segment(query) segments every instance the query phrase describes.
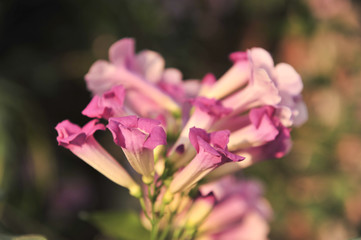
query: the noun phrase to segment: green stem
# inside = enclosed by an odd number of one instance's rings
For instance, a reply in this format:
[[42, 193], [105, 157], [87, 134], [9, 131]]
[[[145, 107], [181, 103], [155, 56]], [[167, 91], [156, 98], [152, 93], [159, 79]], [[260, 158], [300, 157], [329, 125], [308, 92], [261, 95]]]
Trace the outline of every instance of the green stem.
[[140, 200], [140, 204], [145, 215], [147, 219], [151, 222], [152, 222], [152, 221], [146, 209], [145, 202], [143, 197], [141, 197]]
[[159, 222], [157, 221], [153, 221], [152, 225], [151, 240], [158, 240], [159, 224]]
[[[151, 215], [152, 213], [151, 220], [152, 227], [151, 236], [151, 240], [158, 240], [159, 226], [159, 222], [160, 220], [158, 216], [157, 215], [155, 207], [155, 203], [158, 196], [157, 181], [154, 181], [151, 186], [150, 184], [148, 187], [148, 196], [151, 202]], [[153, 188], [152, 190], [150, 189]]]
[[179, 240], [182, 235], [183, 235], [184, 229], [185, 228], [179, 228], [175, 231], [174, 232], [172, 238], [172, 239], [177, 240]]
[[176, 213], [176, 211], [172, 211], [168, 219], [167, 223], [168, 223], [166, 227], [163, 231], [159, 239], [160, 240], [165, 240], [168, 235], [169, 232], [171, 228], [172, 224], [171, 224]]

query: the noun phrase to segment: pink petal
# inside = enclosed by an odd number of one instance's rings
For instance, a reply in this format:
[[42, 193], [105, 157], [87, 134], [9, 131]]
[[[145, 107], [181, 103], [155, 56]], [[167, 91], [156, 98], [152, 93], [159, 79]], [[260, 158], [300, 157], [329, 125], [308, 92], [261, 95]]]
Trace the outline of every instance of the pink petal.
[[124, 66], [124, 67], [129, 69], [133, 69], [134, 65], [134, 61], [135, 45], [134, 39], [130, 38], [123, 38], [112, 45], [109, 50], [109, 58], [111, 62], [118, 66]]
[[103, 125], [98, 123], [98, 120], [93, 120], [91, 121], [82, 128], [81, 128], [77, 125], [72, 123], [68, 120], [64, 120], [57, 125], [55, 129], [57, 130], [58, 134], [57, 140], [59, 145], [60, 145], [67, 148], [71, 146], [72, 145], [80, 146], [84, 144], [89, 136], [92, 136], [95, 131], [100, 130], [105, 130]]
[[87, 82], [87, 87], [92, 93], [100, 95], [106, 91], [110, 90], [113, 86], [121, 84], [120, 83], [119, 78], [116, 67], [114, 65], [103, 60], [97, 60], [91, 67], [88, 72], [85, 76], [86, 84]]
[[224, 130], [220, 131], [212, 132], [210, 135], [210, 143], [214, 146], [216, 146], [223, 149], [226, 149], [227, 145], [229, 141], [230, 131], [228, 130]]
[[265, 49], [259, 48], [253, 48], [247, 51], [248, 55], [249, 58], [253, 65], [253, 68], [262, 68], [266, 70], [270, 74], [274, 66], [274, 63], [271, 55]]
[[114, 116], [118, 117], [126, 114], [123, 108], [123, 104], [125, 95], [125, 89], [121, 86], [114, 86], [111, 90], [104, 93], [100, 96], [96, 95], [93, 98], [86, 108], [82, 112], [82, 114], [92, 118], [102, 118], [107, 119]]
[[248, 60], [248, 56], [247, 52], [242, 52], [238, 51], [240, 52], [234, 52], [229, 55], [230, 60], [234, 62], [242, 61], [246, 61]]
[[157, 127], [154, 127], [149, 136], [144, 143], [144, 147], [149, 149], [153, 149], [159, 145], [165, 145], [167, 144], [166, 139], [166, 134], [163, 128], [159, 126], [155, 126]]
[[191, 101], [191, 103], [197, 108], [211, 116], [213, 116], [219, 118], [224, 116], [227, 115], [232, 112], [232, 109], [230, 108], [224, 107], [221, 102], [215, 99], [211, 99], [203, 97], [198, 97]]
[[153, 51], [148, 50], [144, 50], [139, 53], [138, 53], [136, 57], [137, 65], [138, 72], [147, 80], [153, 83], [156, 83], [160, 81], [164, 70], [165, 64], [165, 62], [162, 56], [158, 53]]
[[138, 195], [140, 191], [139, 187], [120, 164], [97, 142], [93, 136], [93, 133], [97, 130], [104, 130], [104, 125], [97, 123], [99, 120], [92, 120], [82, 128], [74, 124], [67, 120], [57, 124], [56, 128], [58, 135], [57, 139], [59, 144], [67, 148], [84, 161], [95, 169], [114, 182], [122, 186], [129, 188], [132, 194]]
[[204, 130], [199, 128], [193, 127], [190, 129], [189, 130], [189, 139], [191, 143], [196, 150], [198, 152], [199, 152], [198, 137], [200, 137], [204, 140], [208, 142], [210, 141], [210, 137], [208, 133]]
[[294, 96], [300, 94], [303, 88], [303, 84], [300, 75], [296, 72], [294, 68], [288, 64], [284, 63], [279, 63], [275, 68], [276, 78], [275, 78], [279, 89], [282, 91], [289, 93], [289, 94]]

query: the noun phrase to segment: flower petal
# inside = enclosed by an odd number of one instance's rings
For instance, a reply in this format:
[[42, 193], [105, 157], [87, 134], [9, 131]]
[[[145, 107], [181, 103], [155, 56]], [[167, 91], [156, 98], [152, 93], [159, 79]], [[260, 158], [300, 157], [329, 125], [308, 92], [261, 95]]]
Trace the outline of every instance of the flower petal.
[[160, 81], [164, 70], [165, 64], [165, 62], [163, 58], [159, 53], [149, 50], [144, 50], [139, 53], [136, 55], [137, 66], [139, 73], [143, 75], [145, 79], [153, 83], [156, 83]]
[[124, 38], [112, 44], [112, 45], [109, 50], [109, 58], [111, 62], [118, 66], [123, 66], [128, 69], [132, 70], [134, 66], [135, 56], [135, 44], [134, 39], [130, 38]]

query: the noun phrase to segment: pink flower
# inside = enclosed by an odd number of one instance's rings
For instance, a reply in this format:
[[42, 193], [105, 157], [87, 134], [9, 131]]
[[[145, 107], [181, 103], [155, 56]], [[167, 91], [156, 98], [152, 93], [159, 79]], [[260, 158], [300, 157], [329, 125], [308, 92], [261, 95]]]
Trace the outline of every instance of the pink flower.
[[302, 80], [299, 74], [295, 71], [293, 67], [288, 64], [284, 63], [276, 64], [275, 71], [275, 77], [280, 94], [281, 98], [281, 102], [279, 104], [280, 108], [284, 108], [285, 110], [290, 112], [291, 116], [290, 121], [285, 121], [282, 123], [286, 126], [299, 126], [303, 124], [308, 118], [307, 108], [305, 104], [302, 99], [301, 93], [303, 88]]
[[113, 44], [109, 50], [109, 55], [110, 63], [104, 60], [100, 60], [94, 63], [85, 77], [88, 89], [95, 94], [101, 94], [109, 90], [114, 86], [121, 85], [127, 90], [137, 91], [150, 101], [171, 112], [180, 112], [179, 106], [170, 96], [162, 91], [156, 84], [162, 78], [165, 64], [163, 59], [158, 53], [147, 50], [143, 51], [136, 55], [134, 52], [134, 40], [130, 38], [125, 38]]
[[253, 107], [265, 105], [274, 105], [278, 104], [281, 100], [277, 87], [272, 77], [273, 73], [273, 62], [272, 58], [269, 53], [262, 49], [258, 48], [254, 48], [247, 51], [248, 60], [249, 64], [249, 82], [247, 86], [224, 100], [223, 102], [225, 106], [234, 108], [234, 114], [243, 112]]
[[60, 146], [67, 148], [80, 158], [112, 181], [120, 185], [129, 189], [132, 195], [139, 196], [141, 193], [140, 187], [134, 181], [119, 163], [97, 142], [93, 136], [94, 132], [98, 130], [105, 130], [104, 125], [98, 123], [98, 120], [92, 120], [82, 128], [74, 124], [67, 120], [64, 120], [57, 125], [55, 129], [57, 130], [58, 134], [57, 140]]
[[[271, 105], [280, 109], [281, 120], [284, 126], [289, 126], [294, 125], [298, 126], [304, 123], [307, 119], [307, 111], [300, 94], [303, 88], [302, 81], [299, 75], [290, 65], [283, 63], [277, 64], [275, 67], [271, 55], [263, 49], [259, 48], [253, 48], [245, 52], [239, 52], [233, 53], [229, 56], [234, 62], [233, 67], [227, 72], [215, 83], [211, 89], [206, 92], [201, 93], [207, 97], [214, 97], [217, 99], [223, 99], [222, 103], [225, 107], [234, 108], [233, 115], [246, 111], [251, 108], [266, 105]], [[245, 88], [240, 88], [247, 85]]]
[[292, 144], [290, 133], [290, 129], [286, 128], [281, 128], [278, 135], [277, 136], [274, 140], [267, 143], [261, 146], [238, 151], [237, 154], [243, 154], [247, 155], [248, 160], [253, 162], [252, 163], [263, 161], [269, 159], [280, 158], [286, 155], [291, 150]]
[[82, 112], [82, 114], [87, 116], [91, 118], [101, 118], [108, 119], [111, 117], [119, 117], [127, 114], [123, 106], [125, 95], [125, 90], [121, 85], [115, 86], [110, 90], [105, 92], [100, 96], [96, 94], [88, 105]]
[[238, 55], [242, 55], [242, 57], [236, 58], [234, 54], [229, 57], [234, 61], [234, 65], [225, 73], [223, 75], [219, 80], [215, 82], [211, 88], [207, 89], [207, 91], [202, 91], [201, 94], [206, 97], [211, 98], [221, 99], [229, 95], [233, 92], [239, 89], [245, 85], [249, 81], [250, 75], [250, 63], [248, 62], [248, 58], [246, 53], [239, 52]]
[[185, 191], [189, 189], [205, 176], [213, 170], [225, 163], [230, 162], [237, 162], [243, 160], [244, 158], [227, 151], [227, 146], [229, 135], [229, 131], [220, 131], [209, 134], [202, 129], [196, 128], [194, 127], [190, 129], [189, 136], [190, 141], [196, 150], [197, 154], [193, 160], [174, 178], [170, 185], [169, 190], [173, 194], [181, 191]]
[[249, 115], [249, 123], [245, 126], [243, 126], [239, 129], [231, 133], [229, 142], [228, 146], [230, 151], [236, 151], [236, 150], [259, 146], [271, 141], [275, 139], [279, 132], [279, 128], [280, 129], [284, 128], [281, 124], [279, 119], [275, 115], [276, 109], [270, 106], [266, 106], [264, 107], [251, 109]]
[[152, 182], [154, 171], [154, 155], [153, 150], [157, 145], [166, 145], [166, 134], [162, 127], [159, 126], [160, 122], [152, 119], [140, 118], [133, 116], [125, 116], [127, 117], [114, 118], [110, 118], [107, 127], [112, 133], [115, 143], [121, 147], [130, 164], [139, 174], [143, 175], [143, 181], [147, 183]]
[[[239, 181], [232, 177], [226, 177], [216, 182], [203, 185], [199, 188], [202, 194], [213, 192], [218, 201], [213, 210], [200, 227], [199, 232], [200, 237], [196, 239], [246, 239], [255, 239], [260, 240], [266, 239], [269, 229], [267, 221], [271, 216], [272, 212], [266, 200], [262, 198], [262, 187], [257, 182], [251, 181]], [[248, 235], [250, 231], [254, 234]]]
[[[193, 127], [201, 128], [207, 130], [211, 127], [214, 122], [222, 117], [227, 115], [231, 113], [232, 109], [223, 107], [220, 101], [214, 99], [210, 99], [203, 97], [198, 97], [190, 101], [195, 108], [194, 112], [184, 127], [181, 133], [173, 147], [169, 153], [173, 161], [179, 161], [175, 166], [180, 166], [179, 158], [182, 158], [181, 162], [184, 163], [188, 162], [190, 159], [189, 158], [194, 156], [188, 153], [190, 143], [187, 137], [190, 133], [190, 129]], [[171, 155], [175, 153], [176, 148], [181, 146], [186, 151], [184, 155], [178, 156], [176, 157]]]
[[183, 224], [188, 228], [198, 227], [211, 212], [216, 202], [216, 199], [213, 193], [210, 193], [204, 196], [200, 196], [194, 200], [194, 201], [191, 206], [187, 211]]
[[242, 221], [223, 231], [214, 234], [210, 236], [206, 236], [205, 238], [199, 238], [199, 240], [206, 240], [204, 239], [213, 240], [223, 240], [227, 239], [248, 240], [267, 240], [270, 229], [268, 222], [261, 216], [257, 212], [253, 211], [249, 211], [243, 218]]
[[273, 159], [277, 159], [282, 157], [286, 155], [290, 151], [292, 146], [292, 142], [289, 129], [282, 126], [278, 128], [278, 133], [275, 139], [260, 146], [241, 149], [234, 153], [245, 157], [245, 161], [234, 163], [228, 163], [221, 166], [215, 170], [207, 176], [208, 180], [213, 179], [217, 179], [226, 175], [231, 174], [235, 172], [250, 166], [251, 165], [263, 161]]

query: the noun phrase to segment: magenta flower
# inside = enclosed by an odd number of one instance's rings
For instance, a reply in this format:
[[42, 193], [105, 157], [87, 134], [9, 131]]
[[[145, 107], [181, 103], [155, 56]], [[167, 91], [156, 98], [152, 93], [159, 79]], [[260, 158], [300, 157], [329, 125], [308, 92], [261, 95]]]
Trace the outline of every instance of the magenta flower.
[[210, 172], [223, 164], [229, 162], [237, 162], [245, 159], [228, 151], [227, 146], [229, 135], [229, 131], [220, 131], [209, 134], [202, 129], [194, 127], [190, 129], [189, 136], [189, 140], [196, 150], [197, 154], [193, 160], [174, 178], [170, 185], [169, 190], [172, 194], [181, 191], [185, 191], [189, 189]]
[[268, 142], [260, 146], [256, 147], [252, 147], [244, 149], [241, 149], [235, 152], [237, 154], [245, 157], [245, 161], [234, 163], [229, 163], [221, 166], [208, 175], [207, 178], [212, 179], [217, 179], [219, 178], [250, 166], [251, 165], [265, 160], [276, 159], [280, 158], [286, 155], [290, 151], [292, 146], [292, 142], [289, 129], [280, 125], [278, 128], [278, 133], [274, 140]]
[[101, 118], [108, 119], [111, 117], [118, 117], [126, 115], [125, 110], [123, 106], [125, 95], [125, 91], [124, 87], [120, 86], [115, 86], [110, 90], [105, 92], [100, 96], [96, 94], [88, 105], [82, 112], [82, 114], [87, 116], [91, 118]]
[[139, 196], [140, 192], [140, 188], [118, 162], [97, 142], [93, 136], [94, 132], [98, 130], [105, 130], [104, 125], [98, 123], [98, 120], [92, 120], [82, 128], [74, 124], [67, 120], [64, 120], [57, 125], [55, 129], [57, 130], [58, 134], [57, 140], [60, 145], [68, 149], [88, 164], [108, 178], [118, 184], [129, 189], [132, 195]]
[[[193, 127], [201, 128], [207, 130], [209, 130], [213, 123], [217, 120], [231, 113], [232, 109], [222, 106], [221, 102], [215, 99], [210, 99], [203, 97], [198, 97], [190, 101], [195, 108], [194, 112], [191, 117], [183, 128], [183, 129], [179, 137], [173, 147], [169, 153], [171, 155], [175, 153], [176, 148], [182, 146], [186, 151], [190, 149], [189, 148], [190, 143], [187, 137], [190, 133], [190, 129]], [[189, 156], [182, 155], [182, 163], [185, 163], [191, 160], [186, 157], [193, 157], [190, 153]], [[177, 166], [181, 165], [178, 162]], [[175, 159], [178, 161], [178, 158]]]
[[154, 156], [153, 149], [159, 145], [166, 145], [166, 134], [163, 128], [159, 126], [160, 122], [152, 119], [140, 118], [133, 116], [125, 116], [127, 117], [114, 118], [110, 118], [107, 127], [112, 133], [115, 143], [121, 147], [130, 164], [139, 174], [143, 175], [144, 182], [148, 183], [152, 182], [154, 171]]

